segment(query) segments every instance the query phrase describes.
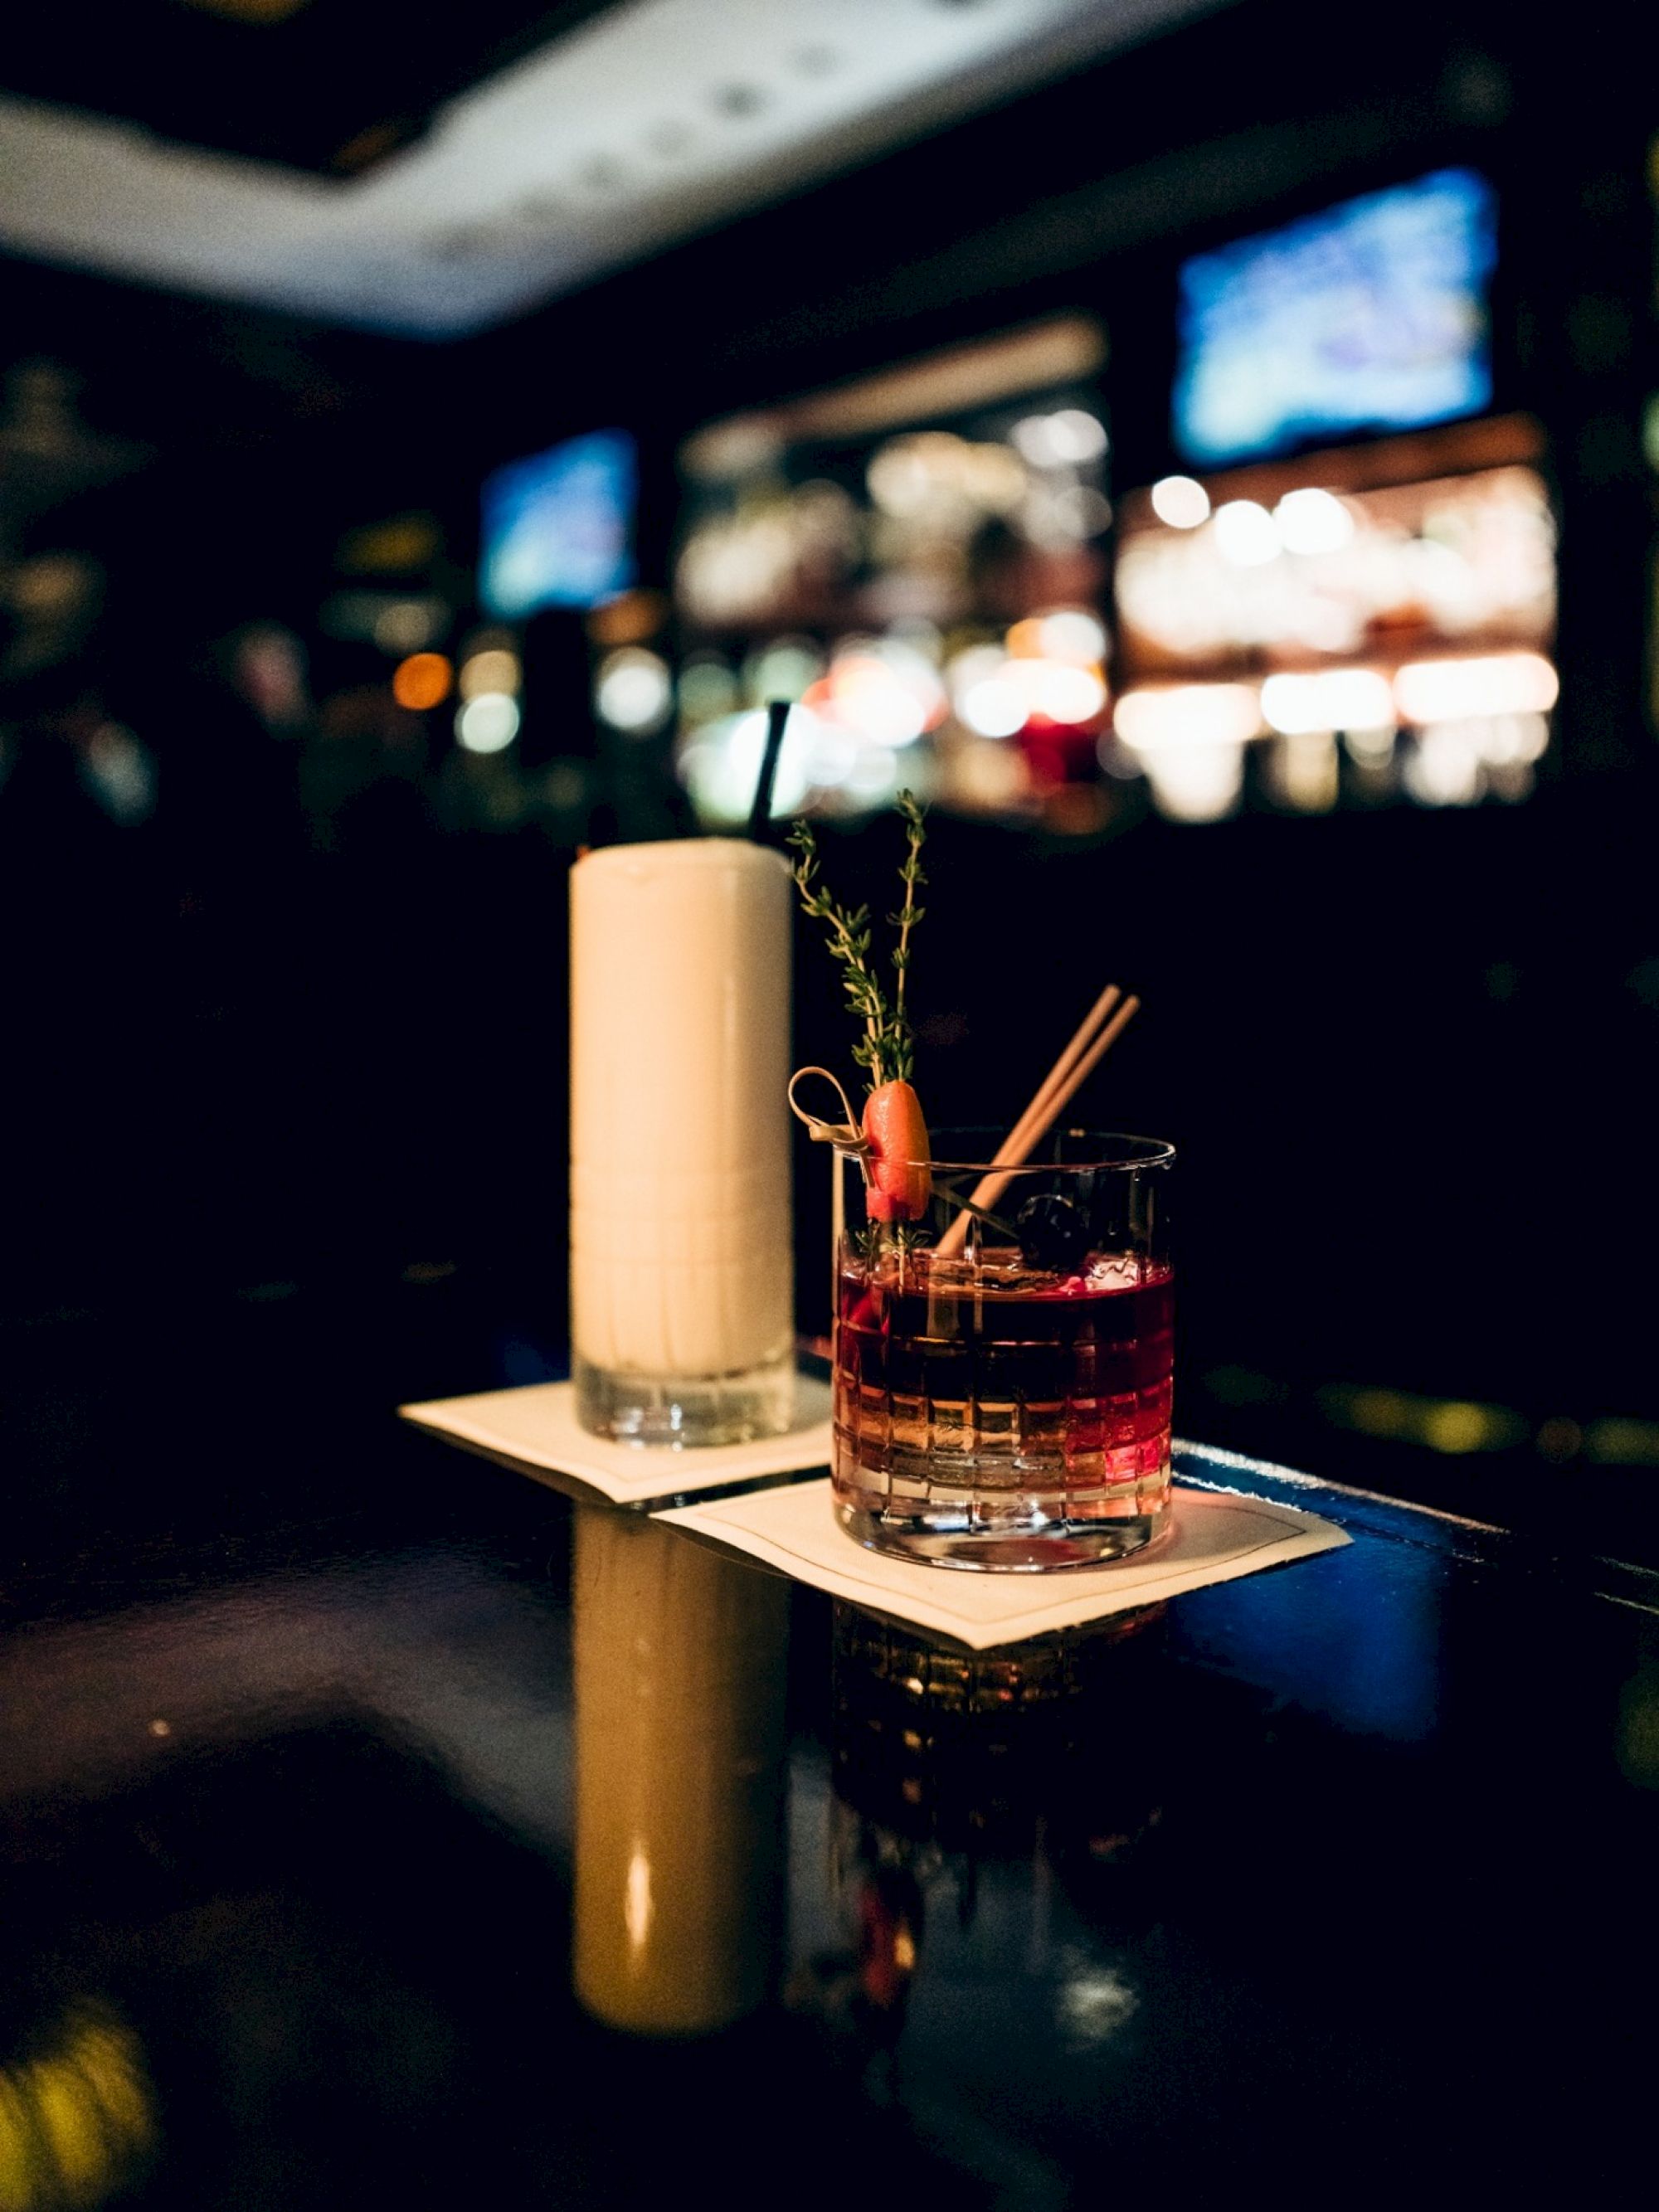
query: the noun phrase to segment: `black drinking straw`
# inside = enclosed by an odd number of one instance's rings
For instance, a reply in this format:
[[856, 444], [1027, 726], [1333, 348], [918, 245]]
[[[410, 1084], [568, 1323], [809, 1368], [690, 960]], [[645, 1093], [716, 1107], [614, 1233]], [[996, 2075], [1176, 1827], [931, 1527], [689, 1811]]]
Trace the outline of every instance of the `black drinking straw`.
[[763, 842], [767, 840], [776, 771], [788, 714], [792, 702], [775, 698], [767, 704], [768, 725], [765, 745], [748, 825], [748, 836], [752, 841]]

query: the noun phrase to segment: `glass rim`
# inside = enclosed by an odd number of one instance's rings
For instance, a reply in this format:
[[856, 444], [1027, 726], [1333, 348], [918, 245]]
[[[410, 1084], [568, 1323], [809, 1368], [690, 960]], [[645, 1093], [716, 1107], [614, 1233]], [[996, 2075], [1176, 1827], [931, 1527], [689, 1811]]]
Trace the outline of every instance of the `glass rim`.
[[999, 1164], [994, 1158], [975, 1160], [933, 1157], [918, 1160], [906, 1159], [905, 1166], [929, 1169], [933, 1173], [1018, 1176], [1097, 1173], [1127, 1173], [1144, 1169], [1169, 1167], [1177, 1158], [1176, 1146], [1170, 1140], [1131, 1133], [1066, 1127], [1050, 1133], [1041, 1141], [1050, 1142], [1054, 1135], [1116, 1151], [1107, 1157], [1053, 1160], [1029, 1157], [1017, 1164]]

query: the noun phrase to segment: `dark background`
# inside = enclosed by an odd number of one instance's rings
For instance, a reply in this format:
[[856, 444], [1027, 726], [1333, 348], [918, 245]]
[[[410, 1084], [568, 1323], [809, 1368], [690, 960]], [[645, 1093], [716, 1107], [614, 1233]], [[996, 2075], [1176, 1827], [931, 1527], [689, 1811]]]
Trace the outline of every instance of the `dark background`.
[[[1215, 1441], [1547, 1533], [1589, 1498], [1611, 1547], [1658, 1547], [1659, 1401], [1647, 1275], [1659, 1228], [1653, 1140], [1659, 953], [1650, 854], [1656, 793], [1648, 671], [1653, 490], [1639, 436], [1653, 369], [1650, 106], [1633, 30], [1606, 19], [1544, 39], [1508, 12], [1408, 7], [1376, 20], [1245, 0], [1224, 12], [622, 273], [483, 337], [443, 345], [356, 335], [9, 262], [0, 264], [5, 355], [64, 363], [91, 430], [144, 449], [141, 466], [25, 516], [20, 550], [74, 546], [101, 566], [102, 611], [68, 663], [0, 702], [16, 741], [0, 799], [6, 1224], [0, 1262], [0, 1363], [11, 1431], [62, 1464], [123, 1473], [231, 1340], [265, 1329], [330, 1378], [312, 1413], [547, 1372], [563, 1332], [565, 872], [579, 842], [663, 826], [614, 778], [588, 720], [584, 646], [574, 623], [543, 617], [527, 641], [526, 757], [582, 755], [596, 763], [587, 811], [501, 830], [434, 800], [440, 718], [342, 809], [324, 848], [298, 800], [294, 758], [229, 689], [224, 641], [249, 621], [277, 620], [306, 639], [317, 696], [385, 685], [385, 657], [319, 631], [345, 533], [393, 514], [435, 517], [450, 583], [474, 557], [477, 481], [489, 466], [601, 422], [626, 422], [643, 446], [643, 580], [665, 581], [678, 499], [673, 451], [701, 421], [1066, 307], [1106, 325], [1115, 482], [1144, 483], [1164, 466], [1174, 268], [1192, 249], [1450, 160], [1480, 166], [1502, 196], [1497, 403], [1540, 417], [1562, 527], [1561, 703], [1543, 783], [1526, 805], [1135, 826], [1083, 839], [934, 819], [930, 909], [914, 976], [928, 1106], [937, 1120], [1011, 1117], [1106, 975], [1134, 987], [1147, 1009], [1099, 1082], [1093, 1117], [1173, 1136], [1183, 1149], [1182, 1428]], [[76, 805], [30, 729], [88, 685], [155, 755], [161, 795], [153, 819], [124, 829]], [[799, 1057], [841, 1056], [833, 981], [816, 945], [800, 946]], [[886, 872], [893, 830], [825, 834], [826, 867], [849, 890]], [[817, 1255], [802, 1241], [803, 1326], [816, 1328]], [[823, 1161], [803, 1158], [803, 1219]]]

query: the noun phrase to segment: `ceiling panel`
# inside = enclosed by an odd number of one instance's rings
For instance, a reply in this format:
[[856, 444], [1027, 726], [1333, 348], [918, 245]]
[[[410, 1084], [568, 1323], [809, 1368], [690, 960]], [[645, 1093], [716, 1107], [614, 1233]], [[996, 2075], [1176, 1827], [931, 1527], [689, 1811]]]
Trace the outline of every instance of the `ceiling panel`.
[[[548, 43], [430, 110], [421, 137], [345, 175], [337, 135], [367, 110], [332, 84], [289, 86], [289, 135], [307, 131], [308, 161], [293, 167], [156, 137], [160, 126], [96, 114], [82, 84], [76, 108], [0, 94], [0, 243], [37, 258], [380, 329], [444, 337], [469, 332], [1129, 43], [1217, 0], [629, 0], [564, 26]], [[276, 25], [219, 22], [167, 1], [167, 18], [247, 42], [240, 51], [274, 54], [313, 22], [370, 0], [319, 0]], [[432, 17], [486, 19], [501, 0], [412, 1], [396, 13], [397, 37], [429, 37]]]
[[359, 174], [418, 138], [442, 103], [532, 51], [540, 50], [616, 3], [610, 0], [76, 0], [73, 6], [29, 5], [14, 11], [0, 46], [0, 88], [16, 95], [137, 125], [163, 139], [332, 177]]

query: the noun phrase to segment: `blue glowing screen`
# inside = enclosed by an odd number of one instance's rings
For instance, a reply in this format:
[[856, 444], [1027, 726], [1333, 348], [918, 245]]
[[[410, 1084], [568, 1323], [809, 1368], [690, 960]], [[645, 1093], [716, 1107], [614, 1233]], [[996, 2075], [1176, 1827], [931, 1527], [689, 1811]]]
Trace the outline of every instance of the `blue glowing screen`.
[[487, 477], [483, 489], [483, 540], [479, 594], [487, 611], [498, 618], [514, 621], [549, 607], [592, 608], [630, 586], [636, 578], [631, 535], [638, 474], [634, 440], [623, 430], [605, 430], [570, 440], [540, 454], [505, 466]]
[[1472, 170], [1449, 167], [1186, 261], [1180, 273], [1180, 347], [1172, 415], [1176, 443], [1189, 462], [1213, 465], [1281, 453], [1317, 438], [1413, 428], [1474, 414], [1492, 403], [1487, 292], [1496, 252], [1496, 198], [1488, 182]]

